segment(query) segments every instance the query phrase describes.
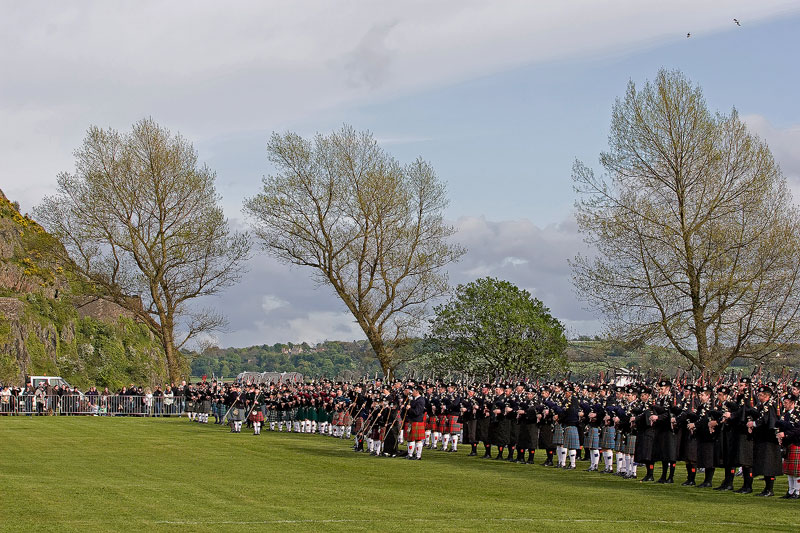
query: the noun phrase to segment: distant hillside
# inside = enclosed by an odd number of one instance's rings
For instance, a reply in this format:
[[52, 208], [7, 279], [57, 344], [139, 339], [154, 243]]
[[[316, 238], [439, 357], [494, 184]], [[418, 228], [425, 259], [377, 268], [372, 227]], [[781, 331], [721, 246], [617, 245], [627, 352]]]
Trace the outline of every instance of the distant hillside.
[[375, 359], [374, 352], [367, 341], [344, 342], [338, 341], [329, 341], [312, 346], [306, 343], [298, 344], [280, 344], [253, 346], [245, 348], [210, 348], [194, 359], [191, 365], [192, 375], [197, 376], [208, 375], [232, 377], [243, 371], [273, 371], [300, 372], [307, 376], [332, 378], [346, 376], [374, 375], [380, 368]]
[[[191, 365], [193, 376], [235, 377], [239, 373], [245, 371], [270, 371], [299, 372], [309, 377], [348, 378], [366, 375], [373, 376], [380, 370], [368, 341], [345, 342], [341, 341], [327, 341], [314, 346], [305, 343], [264, 345], [241, 348], [209, 348], [200, 355], [196, 355]], [[566, 353], [572, 377], [576, 379], [597, 379], [602, 371], [605, 377], [615, 369], [635, 369], [654, 378], [660, 374], [666, 377], [675, 377], [680, 369], [688, 369], [685, 360], [674, 351], [662, 347], [640, 344], [632, 344], [597, 338], [582, 338], [569, 342]], [[764, 365], [764, 370], [774, 376], [779, 375], [783, 367], [794, 370], [800, 367], [800, 347], [788, 353], [777, 356]], [[418, 376], [429, 375], [422, 358], [402, 364], [398, 369], [398, 375], [404, 376], [413, 371]], [[749, 374], [755, 362], [737, 358], [729, 371]], [[422, 344], [418, 342], [412, 346], [412, 352], [422, 356]]]
[[25, 375], [45, 374], [60, 375], [74, 385], [85, 386], [89, 384], [116, 387], [131, 383], [160, 383], [165, 375], [159, 344], [145, 327], [135, 322], [123, 308], [92, 295], [90, 290], [70, 273], [70, 266], [54, 261], [51, 251], [61, 244], [32, 219], [20, 213], [18, 207], [0, 191], [0, 383], [22, 383]]

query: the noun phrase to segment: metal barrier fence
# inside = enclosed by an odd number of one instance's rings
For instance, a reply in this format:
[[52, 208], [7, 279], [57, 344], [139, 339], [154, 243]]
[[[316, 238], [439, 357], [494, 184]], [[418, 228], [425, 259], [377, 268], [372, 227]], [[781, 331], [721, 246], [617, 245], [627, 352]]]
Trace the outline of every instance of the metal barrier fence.
[[19, 397], [9, 396], [8, 401], [0, 400], [0, 415], [73, 415], [108, 416], [179, 416], [184, 413], [185, 402], [183, 397], [121, 396], [117, 395], [102, 396], [86, 395], [48, 395], [41, 397], [30, 395], [20, 395]]

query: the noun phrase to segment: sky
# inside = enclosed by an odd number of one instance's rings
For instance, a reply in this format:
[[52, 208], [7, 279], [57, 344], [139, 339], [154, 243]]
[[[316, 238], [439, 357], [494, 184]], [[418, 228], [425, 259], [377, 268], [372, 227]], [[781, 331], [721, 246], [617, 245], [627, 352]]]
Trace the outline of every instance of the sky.
[[[752, 131], [768, 142], [796, 197], [800, 199], [800, 69], [800, 2], [753, 0], [643, 2], [639, 0], [546, 2], [457, 0], [242, 2], [179, 1], [17, 2], [0, 0], [0, 188], [26, 212], [55, 190], [57, 173], [74, 169], [74, 154], [90, 125], [124, 130], [147, 116], [192, 141], [202, 161], [217, 172], [217, 188], [232, 227], [246, 228], [241, 201], [258, 192], [262, 177], [271, 173], [265, 146], [271, 132], [327, 133], [345, 124], [372, 132], [381, 145], [403, 163], [422, 156], [448, 186], [450, 202], [446, 213], [468, 253], [447, 271], [453, 285], [488, 276], [510, 280], [544, 302], [572, 335], [602, 333], [602, 318], [587, 310], [573, 292], [567, 260], [587, 250], [574, 219], [571, 168], [576, 158], [596, 168], [599, 153], [606, 148], [611, 108], [630, 80], [641, 85], [661, 68], [678, 69], [702, 87], [710, 109], [727, 113], [735, 106]], [[315, 285], [307, 271], [278, 264], [258, 248], [241, 283], [199, 303], [225, 313], [230, 325], [212, 339], [222, 346], [363, 339], [363, 335], [329, 287]]]

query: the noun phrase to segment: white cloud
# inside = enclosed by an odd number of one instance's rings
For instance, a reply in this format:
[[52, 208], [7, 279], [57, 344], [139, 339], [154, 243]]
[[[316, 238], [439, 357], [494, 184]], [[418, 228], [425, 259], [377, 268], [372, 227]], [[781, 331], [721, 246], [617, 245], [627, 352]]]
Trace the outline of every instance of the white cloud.
[[777, 127], [764, 117], [756, 114], [750, 114], [742, 117], [751, 132], [756, 134], [767, 142], [772, 153], [787, 179], [795, 204], [800, 204], [800, 125], [793, 125], [786, 127]]
[[467, 283], [477, 278], [489, 276], [507, 280], [529, 291], [534, 297], [538, 298], [575, 334], [593, 334], [601, 330], [600, 319], [583, 309], [583, 305], [574, 294], [568, 260], [587, 250], [574, 220], [570, 218], [560, 223], [541, 227], [526, 219], [495, 221], [488, 220], [484, 217], [461, 217], [456, 223], [457, 231], [456, 239], [469, 250], [461, 262], [451, 267], [450, 274], [452, 283]]
[[748, 129], [766, 141], [771, 150], [773, 155], [787, 177], [795, 182], [795, 185], [800, 185], [800, 123], [786, 127], [778, 127], [774, 125], [765, 117], [756, 114], [744, 115], [742, 119], [746, 122]]
[[282, 307], [286, 306], [290, 303], [272, 294], [268, 294], [261, 297], [261, 307], [264, 313], [268, 314], [273, 311]]
[[[92, 2], [48, 4], [46, 11], [37, 1], [7, 4], [0, 19], [0, 173], [6, 193], [28, 209], [54, 187], [57, 172], [72, 168], [72, 154], [90, 123], [124, 129], [146, 115], [180, 131], [195, 143], [251, 130], [281, 130], [302, 119], [333, 110], [465, 80], [525, 64], [629, 50], [659, 42], [681, 39], [689, 26], [695, 36], [734, 28], [729, 16], [720, 16], [719, 4], [682, 0], [654, 3], [637, 0], [558, 2], [452, 0], [433, 3], [425, 0], [352, 2], [237, 2], [235, 7], [209, 0], [188, 2]], [[730, 0], [725, 8], [750, 25], [798, 7], [794, 0]]]

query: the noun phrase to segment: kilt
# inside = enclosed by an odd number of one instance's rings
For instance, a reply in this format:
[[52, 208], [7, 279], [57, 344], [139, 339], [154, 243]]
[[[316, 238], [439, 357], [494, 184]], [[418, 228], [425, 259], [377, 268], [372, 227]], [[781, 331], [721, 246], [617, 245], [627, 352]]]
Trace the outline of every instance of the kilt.
[[519, 429], [518, 438], [516, 444], [518, 449], [525, 450], [529, 450], [536, 449], [538, 445], [539, 435], [539, 426], [534, 422], [532, 423], [523, 423], [519, 424]]
[[790, 445], [785, 459], [783, 463], [783, 473], [786, 475], [795, 477], [800, 476], [800, 446], [796, 445]]
[[505, 419], [503, 420], [499, 420], [491, 421], [489, 425], [489, 433], [490, 443], [493, 445], [506, 447], [509, 443], [510, 435], [510, 421]]
[[628, 434], [625, 444], [624, 449], [621, 451], [625, 454], [630, 455], [634, 455], [635, 453], [637, 436]]
[[577, 427], [575, 426], [567, 426], [564, 430], [564, 438], [563, 447], [569, 450], [575, 450], [580, 449], [580, 442]]
[[611, 426], [603, 426], [600, 436], [599, 449], [614, 449], [615, 447], [616, 429]]
[[626, 435], [621, 431], [616, 431], [614, 445], [614, 451], [621, 453], [625, 453], [625, 447]]
[[190, 413], [195, 412], [195, 402], [191, 400], [187, 400], [185, 403], [185, 411], [186, 413]]
[[777, 476], [781, 475], [783, 471], [783, 467], [781, 459], [781, 452], [777, 442], [773, 442], [764, 440], [756, 440], [754, 450], [753, 476], [758, 476], [762, 475], [767, 476]]
[[553, 446], [559, 446], [563, 445], [564, 441], [564, 430], [562, 426], [558, 423], [556, 423], [553, 430], [552, 443]]
[[430, 416], [426, 413], [424, 413], [423, 416], [423, 423], [426, 431], [433, 431], [433, 428], [435, 424], [435, 417]]
[[353, 431], [357, 433], [360, 431], [364, 424], [364, 420], [363, 418], [359, 416], [358, 418], [357, 416], [353, 425]]
[[754, 445], [751, 435], [746, 433], [737, 433], [733, 438], [733, 449], [731, 453], [730, 463], [737, 466], [751, 466], [753, 463], [753, 455]]
[[473, 419], [465, 422], [463, 426], [464, 428], [464, 444], [476, 444], [480, 441], [477, 438], [477, 420]]
[[442, 432], [448, 434], [456, 434], [460, 433], [462, 429], [462, 425], [459, 421], [459, 415], [448, 415], [446, 419]]
[[406, 438], [407, 442], [412, 442], [421, 441], [425, 439], [425, 424], [422, 422], [411, 422], [410, 429]]
[[595, 450], [600, 448], [600, 427], [589, 427], [587, 437], [584, 442], [584, 447], [590, 449]]
[[374, 424], [370, 431], [369, 438], [370, 438], [374, 440], [382, 440], [382, 431], [380, 431], [384, 428], [378, 426], [377, 424]]
[[344, 425], [344, 412], [340, 411], [336, 411], [333, 415], [332, 420], [332, 425]]
[[253, 409], [253, 410], [249, 416], [249, 420], [252, 422], [256, 422], [259, 423], [264, 422], [265, 418], [263, 412], [260, 408], [256, 408], [258, 409]]
[[477, 443], [479, 441], [485, 444], [490, 444], [489, 437], [489, 418], [487, 417], [476, 419], [476, 432], [475, 437]]
[[230, 411], [228, 415], [229, 421], [243, 421], [245, 413], [244, 409], [237, 407], [233, 407]]
[[510, 428], [509, 435], [508, 446], [513, 447], [517, 446], [519, 435], [519, 422], [515, 419], [509, 420], [509, 430]]
[[698, 441], [694, 437], [692, 433], [688, 429], [682, 434], [681, 448], [679, 456], [682, 460], [693, 463], [696, 463], [698, 458]]
[[539, 426], [538, 447], [544, 449], [550, 449], [554, 446], [552, 441], [553, 437], [553, 428], [552, 424], [546, 423]]
[[269, 409], [267, 412], [267, 421], [270, 422], [276, 422], [277, 420], [277, 411], [274, 409]]
[[200, 403], [200, 408], [199, 413], [210, 414], [211, 412], [211, 401], [209, 400], [205, 400], [201, 402]]
[[696, 466], [699, 468], [713, 468], [717, 466], [717, 462], [715, 452], [715, 441], [698, 441]]
[[353, 415], [348, 412], [343, 412], [342, 415], [341, 425], [348, 426], [352, 424], [353, 424]]

